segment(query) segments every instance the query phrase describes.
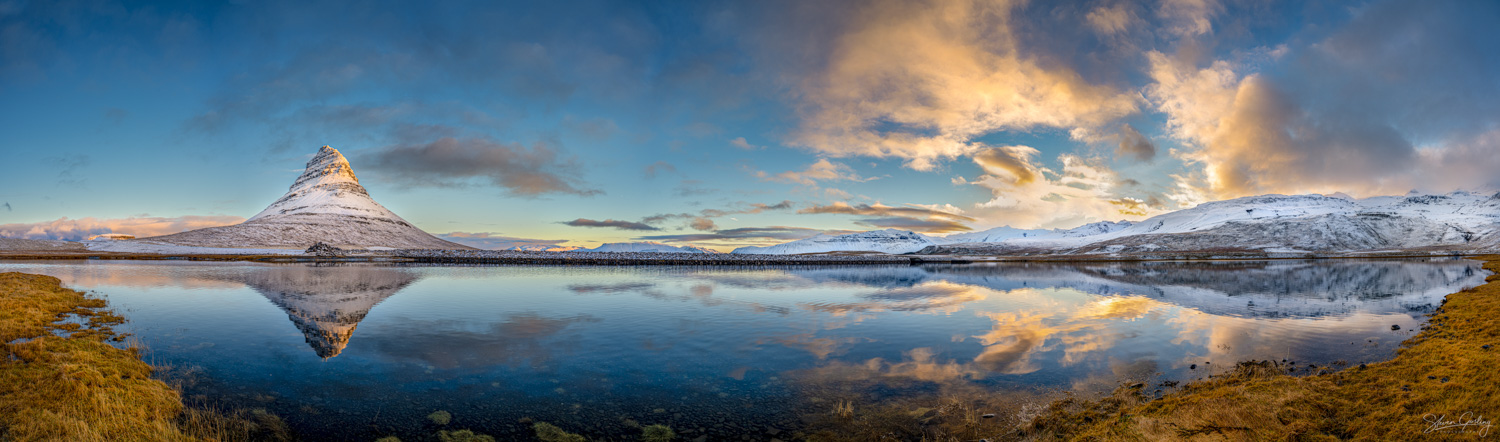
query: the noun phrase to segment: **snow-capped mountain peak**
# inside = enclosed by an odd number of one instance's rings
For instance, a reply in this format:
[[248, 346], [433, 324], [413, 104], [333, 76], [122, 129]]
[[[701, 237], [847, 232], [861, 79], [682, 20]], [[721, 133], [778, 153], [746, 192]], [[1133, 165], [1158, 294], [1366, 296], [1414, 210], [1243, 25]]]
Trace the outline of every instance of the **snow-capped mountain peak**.
[[346, 158], [337, 150], [329, 146], [323, 146], [307, 164], [304, 172], [297, 178], [284, 196], [247, 221], [254, 221], [270, 217], [319, 214], [338, 215], [350, 215], [401, 220], [398, 216], [374, 201], [358, 180]]
[[[262, 211], [241, 224], [201, 229], [138, 240], [138, 244], [149, 244], [194, 247], [266, 249], [303, 249], [320, 242], [343, 248], [473, 249], [466, 246], [442, 240], [412, 225], [374, 200], [359, 182], [348, 160], [337, 150], [323, 145], [313, 157], [285, 194]], [[107, 245], [119, 251], [129, 251], [130, 241]]]

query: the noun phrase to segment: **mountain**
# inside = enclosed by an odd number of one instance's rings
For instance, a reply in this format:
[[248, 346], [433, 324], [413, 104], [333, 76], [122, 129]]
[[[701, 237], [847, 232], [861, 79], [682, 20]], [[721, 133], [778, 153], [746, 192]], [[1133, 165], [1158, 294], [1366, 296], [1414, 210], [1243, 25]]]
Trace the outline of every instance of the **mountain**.
[[[241, 224], [201, 229], [136, 240], [144, 245], [162, 244], [197, 247], [282, 249], [303, 249], [319, 242], [350, 249], [385, 248], [410, 249], [474, 249], [469, 247], [440, 239], [414, 226], [373, 200], [359, 182], [346, 158], [339, 151], [324, 145], [307, 164], [305, 170], [294, 182], [286, 194], [262, 211]], [[133, 241], [114, 241], [127, 244]]]
[[861, 251], [897, 254], [1022, 255], [1084, 254], [1138, 255], [1200, 253], [1243, 255], [1384, 252], [1412, 252], [1421, 253], [1459, 251], [1487, 252], [1500, 250], [1500, 194], [1460, 191], [1447, 194], [1410, 193], [1404, 196], [1386, 196], [1357, 199], [1344, 195], [1264, 195], [1212, 202], [1138, 221], [1096, 222], [1070, 229], [1022, 229], [999, 227], [983, 231], [935, 237], [891, 229], [834, 236], [823, 235], [773, 246], [737, 248], [733, 253], [764, 254], [793, 254]]
[[1030, 255], [1036, 254], [1152, 254], [1184, 252], [1261, 253], [1332, 253], [1386, 251], [1434, 252], [1441, 251], [1493, 251], [1500, 247], [1500, 195], [1460, 191], [1447, 194], [1419, 194], [1354, 199], [1344, 195], [1263, 195], [1207, 203], [1154, 217], [1122, 227], [1079, 232], [1078, 236], [1013, 238], [996, 242], [943, 244], [922, 252], [936, 254]]
[[912, 253], [937, 244], [934, 238], [912, 232], [893, 229], [880, 230], [833, 236], [821, 235], [778, 245], [762, 247], [751, 246], [735, 249], [730, 253], [739, 254], [793, 254], [843, 252], [876, 252], [892, 254]]
[[306, 342], [319, 357], [326, 359], [339, 355], [347, 345], [355, 329], [373, 307], [416, 281], [418, 276], [396, 268], [380, 267], [320, 267], [286, 266], [260, 270], [244, 275], [243, 282], [287, 313], [288, 317], [304, 336]]
[[591, 249], [579, 249], [573, 251], [582, 252], [631, 252], [640, 253], [644, 252], [659, 253], [685, 253], [708, 254], [716, 254], [720, 252], [714, 250], [696, 246], [689, 245], [679, 246], [673, 246], [655, 242], [634, 242], [630, 243], [607, 243]]

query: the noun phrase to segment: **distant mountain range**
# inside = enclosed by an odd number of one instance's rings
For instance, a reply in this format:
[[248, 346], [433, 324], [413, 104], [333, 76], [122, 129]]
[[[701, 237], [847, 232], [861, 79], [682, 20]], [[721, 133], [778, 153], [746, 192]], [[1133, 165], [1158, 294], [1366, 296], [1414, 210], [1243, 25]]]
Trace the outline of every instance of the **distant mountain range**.
[[1356, 199], [1343, 195], [1264, 195], [1208, 203], [1135, 222], [1097, 222], [1071, 229], [1032, 230], [1001, 227], [983, 231], [938, 237], [891, 229], [834, 236], [820, 236], [769, 247], [743, 247], [731, 253], [790, 254], [867, 251], [891, 253], [982, 255], [1068, 255], [1091, 254], [1128, 255], [1175, 253], [1273, 254], [1324, 254], [1354, 252], [1479, 252], [1500, 250], [1500, 194], [1460, 191], [1447, 194], [1413, 194]]

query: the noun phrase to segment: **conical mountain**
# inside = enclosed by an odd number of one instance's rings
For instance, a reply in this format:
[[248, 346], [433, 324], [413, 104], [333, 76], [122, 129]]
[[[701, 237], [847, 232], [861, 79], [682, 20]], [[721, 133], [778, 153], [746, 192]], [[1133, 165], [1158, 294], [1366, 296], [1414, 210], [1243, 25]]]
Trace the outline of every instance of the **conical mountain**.
[[292, 185], [287, 193], [262, 211], [241, 224], [201, 229], [145, 239], [150, 242], [202, 247], [267, 248], [305, 248], [320, 242], [343, 248], [366, 248], [375, 247], [429, 249], [472, 249], [465, 246], [440, 239], [417, 228], [373, 200], [359, 182], [346, 158], [339, 151], [324, 145], [307, 164], [305, 170]]
[[355, 329], [374, 306], [416, 281], [419, 276], [396, 268], [376, 267], [317, 267], [290, 266], [273, 268], [245, 275], [243, 282], [286, 312], [289, 318], [304, 336], [306, 342], [319, 357], [326, 359], [339, 355], [347, 345]]

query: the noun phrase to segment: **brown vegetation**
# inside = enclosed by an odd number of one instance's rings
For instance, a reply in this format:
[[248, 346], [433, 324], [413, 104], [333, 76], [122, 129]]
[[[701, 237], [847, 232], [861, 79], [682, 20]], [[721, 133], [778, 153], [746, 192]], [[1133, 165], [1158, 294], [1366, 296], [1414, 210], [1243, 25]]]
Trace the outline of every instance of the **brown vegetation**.
[[[1393, 360], [1304, 377], [1286, 375], [1287, 366], [1269, 361], [1240, 363], [1233, 372], [1190, 384], [1159, 399], [1147, 401], [1138, 389], [1124, 388], [1101, 401], [1058, 401], [1032, 423], [1030, 438], [1049, 440], [1368, 440], [1471, 439], [1487, 434], [1498, 410], [1494, 398], [1500, 397], [1500, 308], [1500, 275], [1491, 275], [1485, 285], [1449, 295], [1424, 330], [1404, 343]], [[1485, 268], [1500, 274], [1500, 256], [1486, 256]], [[1456, 425], [1433, 425], [1439, 420]]]
[[61, 286], [57, 277], [0, 272], [0, 350], [6, 355], [0, 361], [0, 440], [139, 441], [168, 441], [286, 439], [285, 426], [274, 416], [260, 411], [238, 412], [231, 416], [202, 410], [185, 409], [176, 390], [152, 376], [152, 368], [140, 359], [138, 348], [119, 349], [109, 343], [124, 339], [112, 329], [125, 319], [104, 309], [107, 302]]

